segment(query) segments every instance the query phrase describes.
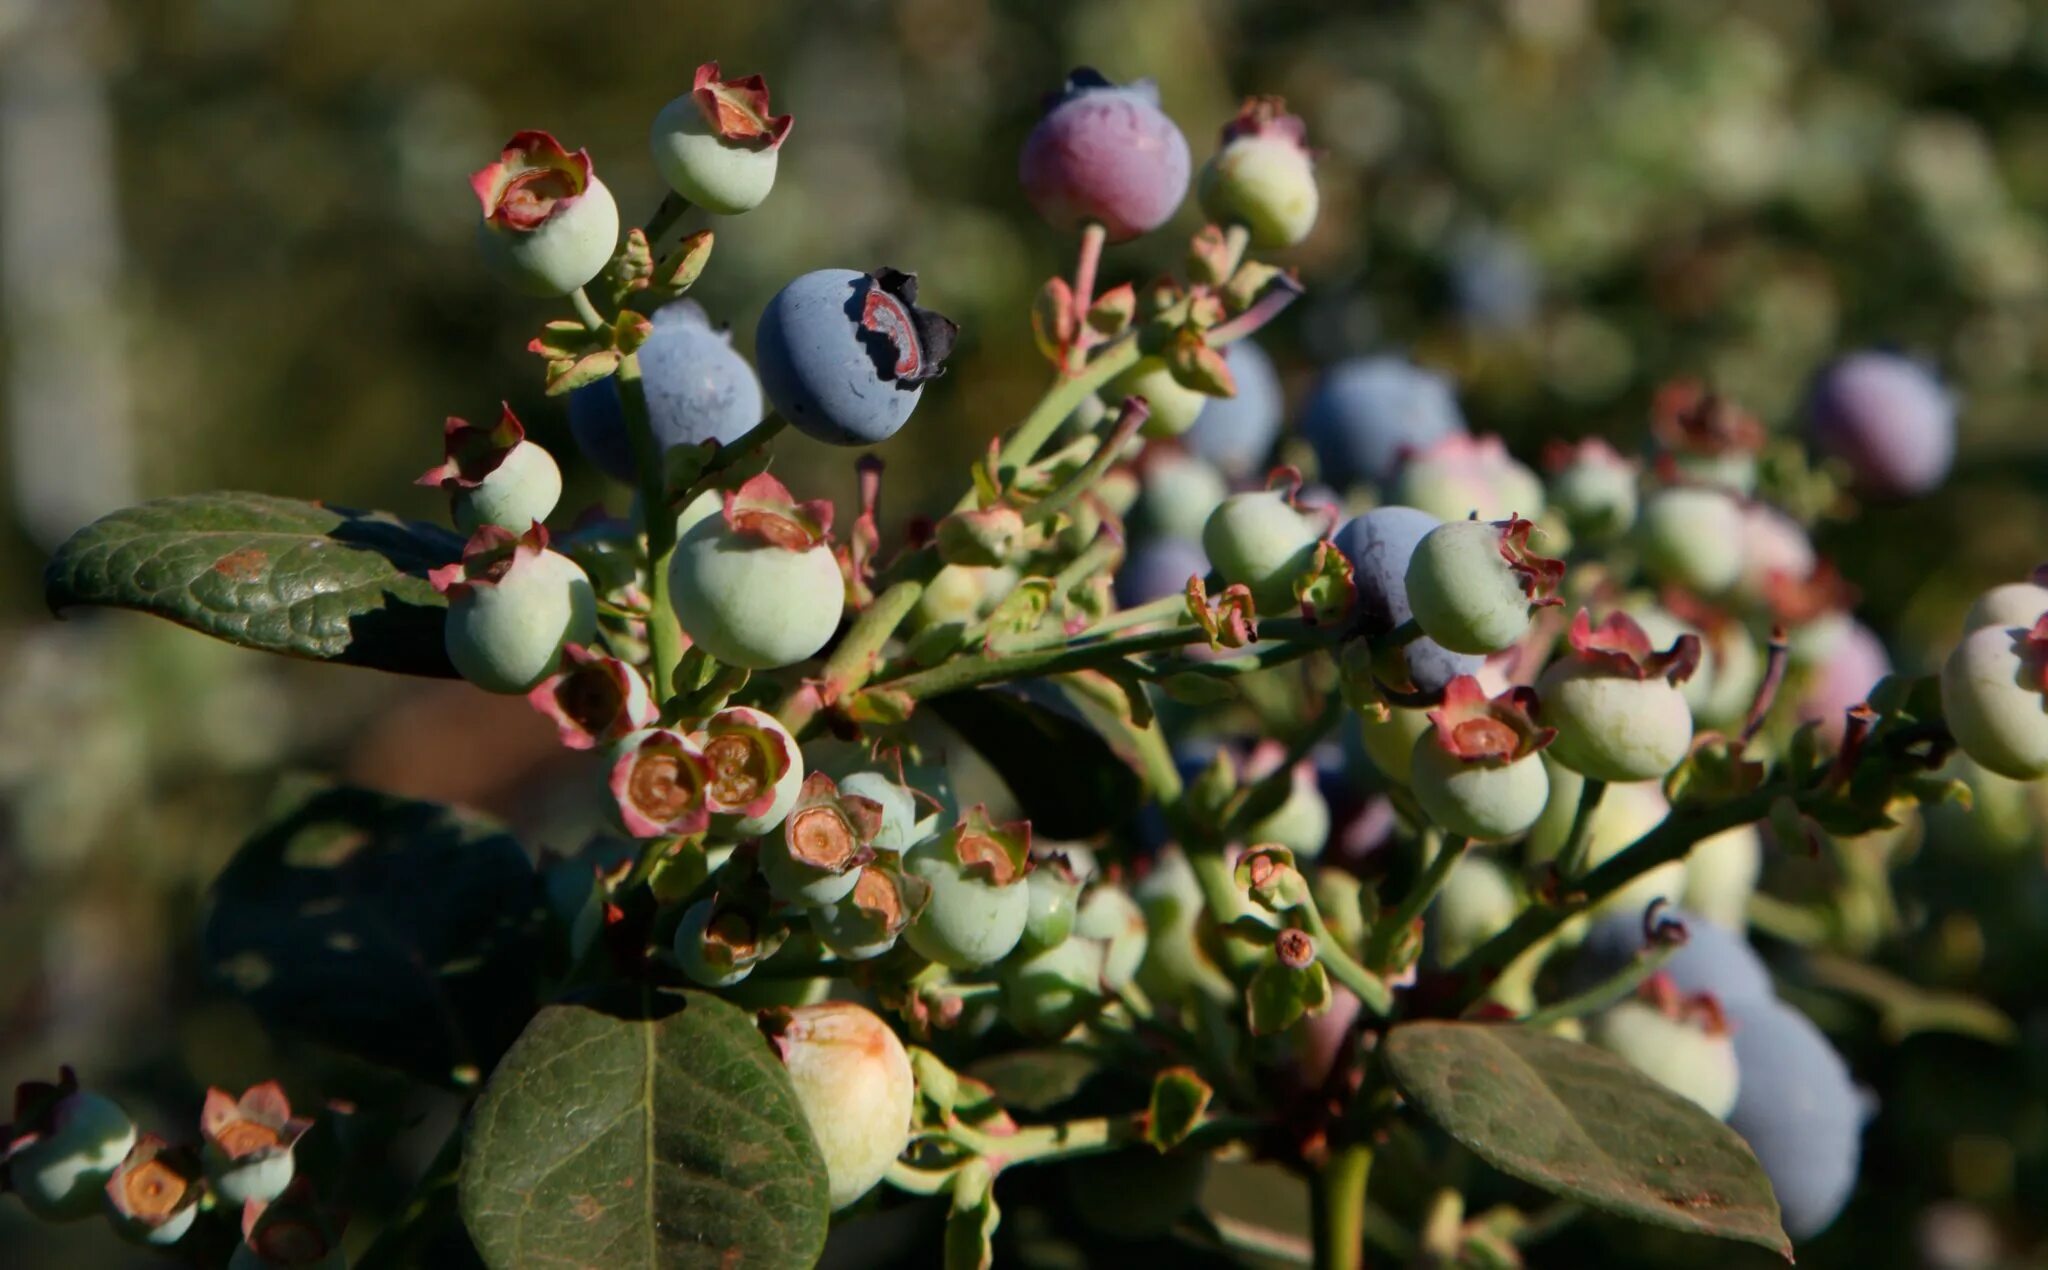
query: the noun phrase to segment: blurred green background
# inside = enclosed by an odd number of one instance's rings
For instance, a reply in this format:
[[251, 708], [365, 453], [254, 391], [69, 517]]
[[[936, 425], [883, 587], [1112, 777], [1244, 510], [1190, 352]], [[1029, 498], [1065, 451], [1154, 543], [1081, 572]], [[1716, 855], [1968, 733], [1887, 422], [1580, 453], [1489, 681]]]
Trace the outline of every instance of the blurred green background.
[[[1324, 212], [1312, 239], [1288, 255], [1312, 291], [1266, 340], [1298, 401], [1321, 361], [1389, 346], [1456, 373], [1469, 419], [1532, 460], [1549, 437], [1643, 437], [1651, 388], [1672, 373], [1701, 373], [1781, 429], [1794, 429], [1807, 376], [1836, 347], [1892, 343], [1938, 361], [1965, 401], [1958, 473], [1936, 497], [1880, 508], [1823, 534], [1902, 669], [1929, 669], [1972, 594], [2048, 558], [2048, 434], [2040, 420], [2048, 285], [2048, 5], [2012, 0], [1329, 4], [1326, 0], [889, 0], [480, 5], [471, 0], [0, 0], [0, 476], [7, 488], [0, 580], [0, 1082], [45, 1075], [68, 1060], [162, 1129], [184, 1123], [203, 1089], [283, 1074], [298, 1092], [399, 1107], [360, 1132], [372, 1159], [357, 1204], [388, 1207], [446, 1130], [455, 1102], [263, 1037], [242, 1013], [199, 989], [191, 942], [206, 885], [256, 818], [280, 771], [307, 767], [502, 814], [534, 845], [574, 846], [583, 809], [547, 727], [525, 707], [452, 686], [269, 661], [125, 615], [51, 623], [40, 602], [41, 558], [89, 517], [139, 498], [218, 487], [251, 488], [438, 518], [440, 499], [409, 482], [437, 458], [443, 416], [487, 417], [505, 397], [545, 445], [570, 453], [565, 418], [523, 345], [550, 312], [495, 288], [469, 248], [476, 205], [464, 179], [516, 128], [540, 127], [589, 150], [629, 219], [652, 210], [660, 191], [645, 157], [646, 122], [705, 59], [769, 76], [776, 108], [797, 117], [775, 194], [759, 212], [726, 222], [698, 297], [748, 352], [759, 307], [789, 276], [823, 266], [911, 268], [966, 335], [912, 427], [884, 448], [890, 521], [951, 501], [967, 462], [1034, 401], [1046, 378], [1025, 314], [1038, 282], [1071, 264], [1071, 244], [1034, 221], [1015, 187], [1017, 145], [1071, 64], [1155, 79], [1200, 162], [1244, 93], [1284, 93], [1320, 149]], [[1809, 1000], [1879, 1100], [1857, 1201], [1802, 1265], [2042, 1265], [2048, 1230], [2048, 910], [2037, 810], [2009, 790], [2002, 814], [1953, 815], [1907, 846], [1903, 932], [1876, 955], [1907, 977], [1983, 993], [2020, 1023], [2016, 1047], [1932, 1034], [1893, 1041], [1870, 1010], [1840, 995]], [[1748, 1264], [1743, 1252], [1586, 1221], [1534, 1252], [1535, 1264]], [[125, 1254], [101, 1228], [37, 1229], [0, 1204], [0, 1264], [117, 1265]], [[1107, 257], [1106, 280], [1141, 279], [1175, 265], [1196, 212]], [[851, 497], [848, 456], [790, 443], [777, 470], [806, 494]], [[575, 464], [564, 509], [626, 495]]]

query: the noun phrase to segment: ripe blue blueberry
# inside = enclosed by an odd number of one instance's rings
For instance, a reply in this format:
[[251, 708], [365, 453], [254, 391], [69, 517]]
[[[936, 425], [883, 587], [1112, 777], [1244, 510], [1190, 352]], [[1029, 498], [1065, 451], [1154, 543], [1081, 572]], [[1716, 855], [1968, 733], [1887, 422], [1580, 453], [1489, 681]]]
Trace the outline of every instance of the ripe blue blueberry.
[[818, 441], [848, 446], [871, 445], [887, 439], [903, 426], [918, 403], [924, 382], [939, 375], [957, 337], [957, 326], [945, 317], [917, 306], [917, 275], [884, 268], [870, 274], [841, 269], [817, 270], [791, 281], [767, 304], [756, 331], [756, 355], [762, 384], [777, 410], [794, 426]]
[[1198, 543], [1179, 538], [1159, 538], [1145, 543], [1132, 552], [1118, 570], [1115, 580], [1115, 592], [1119, 605], [1129, 608], [1168, 596], [1184, 593], [1190, 577], [1205, 577], [1209, 572], [1209, 559]]
[[1843, 357], [1822, 371], [1812, 391], [1809, 403], [1811, 437], [1822, 450], [1848, 463], [1862, 491], [1882, 498], [1924, 494], [1941, 483], [1953, 462], [1956, 443], [1955, 402], [1934, 373], [1920, 362], [1893, 352], [1863, 351]]
[[[661, 450], [713, 440], [726, 445], [736, 440], [764, 418], [761, 384], [744, 358], [732, 349], [729, 332], [715, 330], [700, 305], [685, 299], [659, 308], [652, 316], [652, 332], [638, 354], [653, 433]], [[570, 428], [580, 450], [591, 463], [615, 479], [631, 484], [636, 478], [634, 454], [615, 379], [608, 378], [572, 391], [569, 403]]]
[[[1682, 992], [1714, 994], [1726, 1008], [1746, 1000], [1772, 1001], [1774, 990], [1768, 969], [1741, 933], [1683, 911], [1674, 910], [1668, 916], [1684, 922], [1687, 940], [1661, 968]], [[1616, 974], [1647, 945], [1642, 911], [1607, 914], [1592, 925], [1575, 959], [1568, 980], [1575, 986], [1587, 986]]]
[[1770, 1180], [1779, 1202], [1785, 1231], [1797, 1240], [1817, 1236], [1833, 1222], [1853, 1190], [1859, 1165], [1864, 1106], [1846, 1064], [1818, 1028], [1798, 1010], [1767, 996], [1723, 1001], [1734, 1028], [1734, 1048], [1743, 1079], [1728, 1124], [1749, 1143]]
[[1325, 371], [1306, 405], [1301, 422], [1302, 433], [1317, 453], [1321, 478], [1339, 489], [1360, 481], [1386, 483], [1394, 476], [1406, 451], [1425, 449], [1446, 437], [1467, 432], [1449, 380], [1393, 355], [1381, 355], [1343, 361]]
[[1209, 461], [1230, 478], [1242, 480], [1260, 473], [1278, 435], [1284, 408], [1281, 384], [1272, 360], [1257, 344], [1245, 339], [1228, 344], [1222, 352], [1237, 388], [1233, 397], [1205, 397], [1201, 412], [1181, 440], [1196, 455]]
[[[1386, 506], [1359, 515], [1339, 530], [1332, 540], [1353, 567], [1362, 634], [1383, 636], [1413, 617], [1405, 576], [1418, 543], [1443, 522], [1426, 512], [1410, 507]], [[1475, 674], [1483, 662], [1481, 655], [1454, 653], [1425, 636], [1409, 642], [1402, 650], [1412, 688], [1427, 693], [1438, 693], [1456, 676]], [[1407, 766], [1405, 752], [1394, 765], [1400, 769], [1400, 776], [1381, 763], [1382, 772], [1405, 783]], [[1385, 756], [1375, 752], [1376, 761]]]
[[1123, 242], [1159, 227], [1173, 214], [1187, 192], [1191, 162], [1185, 136], [1160, 108], [1157, 88], [1149, 79], [1118, 86], [1088, 67], [1070, 73], [1063, 92], [1050, 100], [1047, 111], [1027, 138], [1020, 155], [1019, 178], [1035, 211], [1053, 227], [1072, 232], [1091, 222], [1103, 225], [1109, 242]]

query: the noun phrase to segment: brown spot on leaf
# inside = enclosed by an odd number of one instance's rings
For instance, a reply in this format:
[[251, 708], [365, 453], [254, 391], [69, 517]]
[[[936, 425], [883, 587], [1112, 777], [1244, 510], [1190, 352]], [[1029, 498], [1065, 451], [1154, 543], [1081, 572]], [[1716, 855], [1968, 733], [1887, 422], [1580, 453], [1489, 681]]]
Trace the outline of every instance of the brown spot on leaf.
[[605, 1213], [605, 1206], [592, 1196], [585, 1194], [576, 1197], [572, 1206], [576, 1217], [585, 1223], [594, 1222]]
[[247, 582], [259, 579], [267, 562], [267, 552], [253, 547], [236, 550], [222, 556], [216, 560], [213, 566], [214, 571], [237, 581]]

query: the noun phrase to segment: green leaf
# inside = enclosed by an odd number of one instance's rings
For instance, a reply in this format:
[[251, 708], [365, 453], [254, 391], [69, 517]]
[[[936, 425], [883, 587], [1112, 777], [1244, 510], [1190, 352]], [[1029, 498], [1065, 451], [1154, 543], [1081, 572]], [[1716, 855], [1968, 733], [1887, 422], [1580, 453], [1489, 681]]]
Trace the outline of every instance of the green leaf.
[[443, 647], [444, 600], [427, 581], [427, 570], [458, 558], [463, 541], [451, 532], [390, 517], [255, 493], [215, 492], [159, 500], [110, 514], [81, 530], [61, 546], [44, 571], [45, 596], [53, 612], [76, 604], [116, 607], [148, 612], [244, 647], [411, 674], [454, 677]]
[[1070, 1100], [1094, 1077], [1105, 1069], [1101, 1059], [1082, 1050], [1063, 1048], [1040, 1048], [1014, 1051], [981, 1059], [968, 1068], [969, 1074], [990, 1085], [1005, 1106], [1031, 1114], [1042, 1114]]
[[822, 1252], [830, 1214], [825, 1169], [788, 1077], [747, 1013], [709, 994], [625, 988], [587, 1002], [548, 1006], [535, 1017], [492, 1076], [475, 1110], [464, 1157], [460, 1191], [464, 1220], [485, 1262], [492, 1267], [589, 1267], [595, 1270], [668, 1270], [681, 1267], [810, 1267]]
[[1288, 966], [1277, 960], [1268, 960], [1254, 975], [1246, 990], [1248, 1028], [1253, 1036], [1274, 1035], [1284, 1031], [1305, 1017], [1320, 1015], [1330, 1005], [1331, 993], [1327, 971], [1319, 960], [1298, 968]]
[[495, 826], [435, 804], [399, 799], [350, 786], [300, 786], [286, 795], [285, 809], [242, 846], [213, 886], [201, 940], [202, 956], [213, 977], [248, 1003], [266, 1024], [441, 1084], [472, 1085], [503, 1053], [535, 1008], [541, 949], [536, 876], [522, 846]]
[[1213, 1089], [1192, 1067], [1176, 1066], [1162, 1071], [1156, 1076], [1151, 1093], [1145, 1127], [1145, 1139], [1163, 1153], [1181, 1144], [1202, 1120], [1213, 1096]]
[[1426, 1115], [1487, 1162], [1521, 1180], [1611, 1213], [1666, 1227], [1757, 1244], [1792, 1258], [1770, 1183], [1744, 1140], [1700, 1108], [1602, 1050], [1512, 1025], [1422, 1021], [1395, 1027], [1381, 1048], [1395, 1081]]

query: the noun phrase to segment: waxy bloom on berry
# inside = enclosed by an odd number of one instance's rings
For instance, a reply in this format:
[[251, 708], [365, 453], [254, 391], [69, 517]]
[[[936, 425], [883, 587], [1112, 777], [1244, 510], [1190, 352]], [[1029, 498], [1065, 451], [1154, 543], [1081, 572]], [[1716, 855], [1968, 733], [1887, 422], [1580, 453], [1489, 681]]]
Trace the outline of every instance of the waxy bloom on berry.
[[1570, 653], [1554, 661], [1538, 680], [1539, 719], [1557, 730], [1551, 753], [1558, 762], [1587, 777], [1610, 782], [1646, 781], [1664, 776], [1686, 756], [1694, 726], [1689, 708], [1677, 685], [1692, 675], [1702, 654], [1698, 635], [1682, 634], [1667, 651], [1656, 653], [1642, 627], [1625, 613], [1615, 612], [1597, 629], [1583, 609], [1575, 617], [1569, 633]]
[[767, 197], [776, 179], [779, 150], [792, 125], [792, 116], [770, 113], [768, 85], [760, 74], [734, 79], [722, 79], [718, 62], [712, 60], [697, 67], [691, 91], [670, 101], [654, 118], [649, 145], [656, 168], [677, 194], [717, 215], [736, 215], [753, 209]]
[[1289, 247], [1304, 240], [1315, 223], [1320, 201], [1302, 119], [1287, 113], [1283, 98], [1269, 96], [1248, 98], [1237, 117], [1223, 128], [1221, 148], [1202, 170], [1198, 191], [1204, 212], [1218, 223], [1243, 225], [1250, 232], [1251, 245], [1263, 248]]
[[1549, 797], [1550, 783], [1542, 762], [1533, 757], [1554, 739], [1555, 732], [1534, 722], [1535, 694], [1526, 687], [1515, 687], [1489, 700], [1475, 678], [1461, 675], [1447, 685], [1442, 705], [1428, 714], [1431, 726], [1416, 743], [1411, 755], [1411, 786], [1429, 817], [1450, 832], [1481, 841], [1503, 840], [1526, 832], [1541, 815]]
[[564, 296], [593, 279], [609, 262], [619, 235], [619, 215], [611, 193], [594, 174], [587, 150], [568, 152], [552, 135], [536, 130], [517, 133], [506, 145], [498, 161], [476, 171], [470, 181], [483, 210], [479, 238], [487, 263], [515, 290], [538, 297]]
[[918, 304], [918, 275], [886, 267], [865, 273], [844, 269], [821, 269], [796, 277], [770, 300], [756, 327], [756, 359], [762, 385], [773, 405], [790, 423], [815, 440], [845, 446], [873, 445], [897, 433], [917, 406], [925, 382], [942, 374], [959, 334], [955, 322]]
[[238, 1098], [218, 1088], [209, 1089], [200, 1119], [206, 1169], [217, 1195], [235, 1205], [251, 1199], [269, 1201], [281, 1195], [294, 1176], [293, 1147], [312, 1122], [292, 1117], [290, 1105], [281, 1086], [273, 1080], [252, 1087]]
[[1452, 521], [1433, 530], [1418, 543], [1404, 577], [1415, 620], [1428, 637], [1455, 653], [1488, 654], [1506, 649], [1526, 632], [1532, 609], [1561, 603], [1556, 594], [1564, 573], [1563, 561], [1540, 556], [1528, 545], [1533, 523], [1513, 517], [1500, 522]]
[[709, 826], [711, 812], [707, 792], [713, 773], [701, 747], [688, 737], [664, 728], [634, 734], [621, 743], [611, 771], [610, 786], [623, 827], [635, 837], [646, 838], [698, 834]]
[[776, 669], [806, 659], [823, 647], [837, 629], [844, 605], [844, 582], [828, 542], [833, 510], [829, 501], [797, 502], [780, 482], [763, 472], [725, 495], [722, 513], [701, 519], [683, 534], [670, 566], [672, 600], [681, 626], [699, 648], [721, 662], [754, 670]]
[[549, 537], [545, 527], [534, 521], [523, 534], [487, 524], [468, 540], [460, 561], [431, 571], [428, 579], [450, 601], [443, 637], [448, 657], [464, 678], [490, 692], [526, 694], [556, 670], [564, 644], [588, 644], [596, 633], [595, 595], [586, 574], [573, 561], [548, 549]]
[[1063, 92], [1052, 97], [1046, 113], [1027, 138], [1020, 156], [1020, 181], [1033, 208], [1054, 228], [1076, 232], [1089, 221], [1103, 225], [1109, 242], [1123, 242], [1159, 227], [1176, 211], [1188, 188], [1191, 159], [1184, 135], [1160, 108], [1157, 88], [1149, 79], [1118, 86], [1088, 67], [1070, 73]]
[[13, 1122], [0, 1128], [0, 1182], [19, 1195], [30, 1211], [45, 1220], [66, 1221], [82, 1219], [100, 1210], [101, 1188], [137, 1141], [134, 1124], [120, 1106], [103, 1096], [80, 1089], [75, 1073], [66, 1065], [56, 1082], [26, 1081], [16, 1087]]
[[445, 460], [419, 477], [415, 484], [449, 491], [453, 518], [459, 531], [470, 535], [485, 525], [495, 525], [519, 534], [535, 521], [544, 521], [558, 503], [563, 483], [559, 467], [547, 451], [526, 438], [524, 428], [507, 403], [498, 422], [486, 428], [456, 417], [448, 417], [444, 431]]
[[530, 691], [528, 701], [556, 724], [560, 741], [567, 749], [586, 750], [613, 742], [654, 723], [660, 714], [644, 677], [631, 666], [617, 658], [568, 643], [562, 648], [562, 668]]
[[994, 824], [983, 806], [976, 805], [951, 831], [913, 847], [904, 857], [905, 870], [929, 883], [933, 897], [904, 935], [913, 948], [928, 958], [957, 969], [971, 969], [993, 963], [1009, 953], [1021, 940], [1030, 912], [1031, 889], [1023, 884], [1030, 866], [1030, 825], [1025, 822]]

